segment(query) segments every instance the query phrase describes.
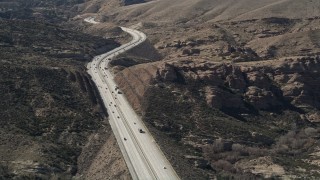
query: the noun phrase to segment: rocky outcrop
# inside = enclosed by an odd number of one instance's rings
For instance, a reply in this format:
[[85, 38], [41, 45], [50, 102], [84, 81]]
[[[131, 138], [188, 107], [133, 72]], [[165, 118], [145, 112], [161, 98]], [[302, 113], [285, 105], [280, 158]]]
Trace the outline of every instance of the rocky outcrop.
[[271, 84], [271, 82], [266, 74], [265, 74], [260, 71], [252, 71], [254, 72], [250, 72], [246, 73], [246, 75], [249, 87], [250, 86], [256, 86], [260, 88], [267, 89], [269, 89]]
[[156, 79], [157, 73], [158, 68], [156, 66], [149, 64], [142, 64], [140, 65], [134, 66], [121, 71], [115, 76], [115, 80], [117, 83], [122, 92], [126, 95], [126, 97], [133, 107], [133, 108], [139, 112], [141, 109], [142, 98], [143, 98], [150, 84], [152, 84], [155, 79]]
[[164, 44], [166, 45], [160, 46], [158, 47], [162, 47], [158, 49], [169, 48], [175, 48], [190, 47], [199, 46], [207, 44], [213, 43], [216, 41], [213, 39], [198, 39], [196, 40], [175, 40], [172, 42]]
[[270, 91], [265, 90], [267, 89], [260, 89], [259, 87], [255, 86], [249, 86], [245, 94], [244, 95], [247, 102], [248, 102], [256, 108], [259, 109], [270, 109], [275, 108], [281, 104], [277, 99], [277, 97]]
[[237, 47], [229, 45], [226, 46], [220, 50], [219, 55], [222, 56], [230, 56], [233, 60], [235, 62], [240, 62], [248, 60], [256, 60], [260, 59], [259, 55], [252, 49], [248, 47]]
[[198, 55], [199, 55], [201, 50], [199, 49], [185, 49], [182, 51], [182, 55], [188, 55], [188, 56], [197, 54]]
[[241, 75], [238, 76], [233, 74], [232, 75], [228, 75], [226, 78], [226, 80], [228, 84], [229, 87], [235, 90], [238, 90], [240, 92], [244, 92], [246, 87], [246, 83], [244, 77]]
[[[206, 92], [206, 100], [207, 104], [213, 107], [221, 109], [222, 108], [227, 108], [240, 109], [244, 108], [244, 104], [241, 95], [237, 94], [234, 94], [230, 92], [217, 87], [206, 87], [205, 90], [206, 88], [205, 94]], [[226, 100], [227, 98], [227, 102]]]
[[309, 122], [320, 123], [320, 113], [318, 112], [312, 112], [314, 113], [309, 113], [311, 114], [307, 115], [307, 120], [311, 121]]
[[260, 158], [249, 160], [250, 161], [246, 160], [240, 161], [236, 163], [236, 167], [245, 171], [250, 172], [257, 175], [261, 175], [265, 178], [269, 178], [277, 176], [282, 176], [286, 173], [283, 167], [273, 162], [271, 157], [260, 157]]
[[175, 71], [174, 72], [174, 67], [171, 65], [165, 63], [164, 65], [159, 67], [157, 75], [158, 75], [158, 79], [159, 78], [161, 77], [164, 81], [168, 81], [172, 82], [176, 80], [177, 80], [177, 75]]
[[[281, 165], [282, 163], [276, 164], [274, 159], [283, 158], [287, 153], [289, 157], [298, 152], [310, 152], [309, 143], [312, 147], [316, 139], [308, 141], [298, 139], [296, 133], [290, 138], [280, 136], [296, 122], [295, 128], [311, 125], [315, 130], [320, 121], [319, 109], [320, 91], [320, 59], [305, 59], [266, 61], [236, 64], [216, 63], [204, 60], [190, 60], [185, 57], [178, 60], [174, 60], [140, 65], [130, 67], [118, 73], [115, 79], [131, 104], [140, 112], [146, 123], [157, 137], [157, 141], [175, 161], [182, 153], [189, 164], [185, 167], [205, 170], [210, 169], [217, 170], [221, 169], [239, 173], [247, 172], [267, 178], [273, 177], [273, 175], [282, 176], [287, 173]], [[168, 150], [167, 147], [175, 147], [176, 142], [182, 145], [181, 149], [187, 149], [188, 153], [179, 152]], [[221, 137], [239, 143], [229, 145], [218, 141], [214, 137]], [[197, 152], [203, 151], [203, 156], [189, 156], [190, 147]], [[309, 130], [301, 136], [309, 140], [314, 130]], [[188, 172], [183, 166], [179, 166], [177, 172], [180, 173], [184, 171]], [[173, 138], [173, 143], [169, 145], [168, 139]], [[298, 148], [289, 150], [293, 145]], [[271, 154], [274, 158], [267, 157]], [[242, 179], [250, 179], [248, 176]], [[281, 146], [277, 147], [278, 141]], [[240, 145], [245, 142], [246, 146]], [[208, 138], [209, 140], [201, 141]]]
[[[286, 60], [279, 61], [275, 64], [271, 64], [261, 66], [248, 64], [237, 65], [233, 64], [215, 63], [207, 61], [200, 61], [184, 60], [164, 62], [156, 65], [157, 69], [148, 75], [152, 79], [152, 82], [179, 83], [186, 85], [195, 83], [199, 85], [199, 92], [210, 107], [221, 109], [245, 109], [249, 106], [259, 110], [274, 110], [280, 108], [286, 108], [289, 104], [298, 107], [320, 108], [320, 75], [319, 77], [320, 62], [318, 58], [302, 58], [304, 59]], [[153, 69], [156, 66], [152, 65]]]

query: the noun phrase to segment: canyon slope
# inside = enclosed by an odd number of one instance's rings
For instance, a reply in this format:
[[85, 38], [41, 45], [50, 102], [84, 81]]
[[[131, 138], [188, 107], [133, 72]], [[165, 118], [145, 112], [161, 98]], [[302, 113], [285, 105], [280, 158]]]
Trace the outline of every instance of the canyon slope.
[[58, 14], [62, 11], [54, 12], [51, 8], [52, 3], [58, 1], [16, 1], [14, 2], [0, 2], [0, 48], [1, 52], [0, 59], [0, 90], [1, 94], [0, 111], [0, 179], [86, 179], [94, 177], [96, 179], [131, 179], [130, 175], [108, 121], [108, 115], [105, 109], [101, 104], [98, 92], [91, 78], [86, 72], [85, 65], [94, 56], [116, 48], [121, 44], [116, 41], [82, 33], [78, 31], [74, 31], [53, 23], [62, 22], [65, 14]]
[[[0, 3], [0, 35], [1, 63], [0, 90], [2, 96], [0, 116], [0, 179], [26, 178], [59, 179], [131, 179], [130, 175], [109, 124], [105, 107], [101, 105], [99, 95], [84, 66], [96, 55], [103, 53], [129, 41], [131, 37], [120, 30], [119, 26], [137, 28], [148, 36], [147, 41], [126, 53], [111, 60], [110, 67], [121, 91], [142, 119], [181, 179], [258, 179], [271, 178], [297, 179], [301, 178], [320, 179], [320, 146], [319, 142], [320, 132], [320, 2], [315, 0], [124, 0], [87, 0], [11, 1], [5, 0]], [[92, 25], [82, 20], [87, 17], [93, 17], [101, 23]]]
[[[319, 144], [318, 139], [320, 135], [319, 123], [320, 119], [319, 71], [320, 39], [320, 5], [319, 1], [297, 0], [264, 0], [260, 1], [248, 0], [237, 1], [233, 0], [222, 1], [218, 0], [178, 0], [173, 2], [168, 0], [160, 0], [126, 6], [121, 6], [105, 11], [107, 4], [91, 13], [81, 12], [82, 16], [93, 15], [108, 27], [117, 24], [136, 28], [148, 34], [149, 44], [138, 47], [133, 52], [114, 60], [111, 65], [116, 75], [115, 79], [131, 104], [141, 116], [182, 179], [233, 178], [239, 179], [258, 178], [297, 178], [306, 177], [315, 178], [319, 177]], [[149, 52], [149, 48], [155, 48], [154, 59]], [[148, 57], [143, 56], [148, 51]]]

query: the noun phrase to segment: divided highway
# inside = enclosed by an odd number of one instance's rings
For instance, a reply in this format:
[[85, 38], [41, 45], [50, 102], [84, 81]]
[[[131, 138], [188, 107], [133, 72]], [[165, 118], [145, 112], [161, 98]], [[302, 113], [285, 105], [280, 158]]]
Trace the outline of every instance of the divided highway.
[[[134, 111], [116, 84], [111, 73], [108, 68], [108, 63], [118, 55], [140, 44], [146, 40], [146, 35], [143, 33], [132, 29], [121, 27], [123, 31], [129, 33], [133, 38], [130, 42], [104, 54], [94, 57], [92, 61], [87, 65], [88, 71], [97, 87], [103, 100], [104, 104], [108, 111], [110, 124], [115, 135], [120, 148], [133, 179], [144, 179], [149, 180], [153, 179], [174, 180], [179, 178], [169, 162], [161, 151], [148, 130], [138, 115]], [[86, 22], [97, 24], [98, 22], [94, 21], [94, 18], [85, 18]]]

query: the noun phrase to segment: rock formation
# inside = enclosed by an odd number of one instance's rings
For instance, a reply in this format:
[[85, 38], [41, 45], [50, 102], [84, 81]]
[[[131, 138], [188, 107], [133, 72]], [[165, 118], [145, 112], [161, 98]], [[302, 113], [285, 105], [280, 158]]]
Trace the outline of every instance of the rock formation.
[[[191, 60], [186, 60], [163, 62], [159, 63], [156, 67], [152, 64], [135, 67], [135, 70], [140, 69], [147, 69], [151, 65], [153, 70], [146, 74], [149, 78], [148, 82], [169, 83], [180, 83], [188, 85], [194, 82], [200, 82], [199, 91], [205, 92], [203, 97], [209, 106], [220, 109], [226, 108], [239, 109], [246, 109], [248, 104], [258, 110], [274, 110], [280, 107], [286, 108], [288, 104], [298, 107], [320, 108], [320, 85], [320, 78], [318, 69], [320, 69], [320, 61], [314, 58], [308, 58], [304, 59], [286, 60], [279, 61], [274, 65], [266, 65], [262, 66], [247, 64], [236, 64], [214, 63], [207, 61], [200, 61], [195, 62]], [[128, 81], [125, 86], [136, 84], [136, 82]], [[133, 73], [130, 68], [123, 71], [125, 73]], [[116, 77], [117, 82], [122, 78]], [[142, 98], [144, 92], [140, 92]]]

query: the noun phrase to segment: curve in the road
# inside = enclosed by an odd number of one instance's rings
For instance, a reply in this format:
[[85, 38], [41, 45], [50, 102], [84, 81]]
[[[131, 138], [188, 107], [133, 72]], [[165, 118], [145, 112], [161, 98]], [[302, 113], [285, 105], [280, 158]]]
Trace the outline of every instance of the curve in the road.
[[[158, 146], [142, 121], [134, 111], [126, 99], [123, 94], [118, 93], [119, 91], [111, 73], [108, 69], [108, 63], [118, 55], [142, 43], [146, 40], [146, 35], [139, 31], [132, 29], [121, 27], [123, 31], [129, 33], [133, 38], [130, 42], [104, 54], [94, 57], [93, 61], [88, 64], [88, 73], [92, 76], [93, 80], [97, 86], [104, 103], [108, 110], [110, 123], [126, 162], [133, 179], [180, 179]], [[89, 17], [84, 20], [89, 23], [97, 24], [98, 22], [94, 21], [94, 18]], [[138, 129], [143, 129], [145, 133], [141, 133]]]

